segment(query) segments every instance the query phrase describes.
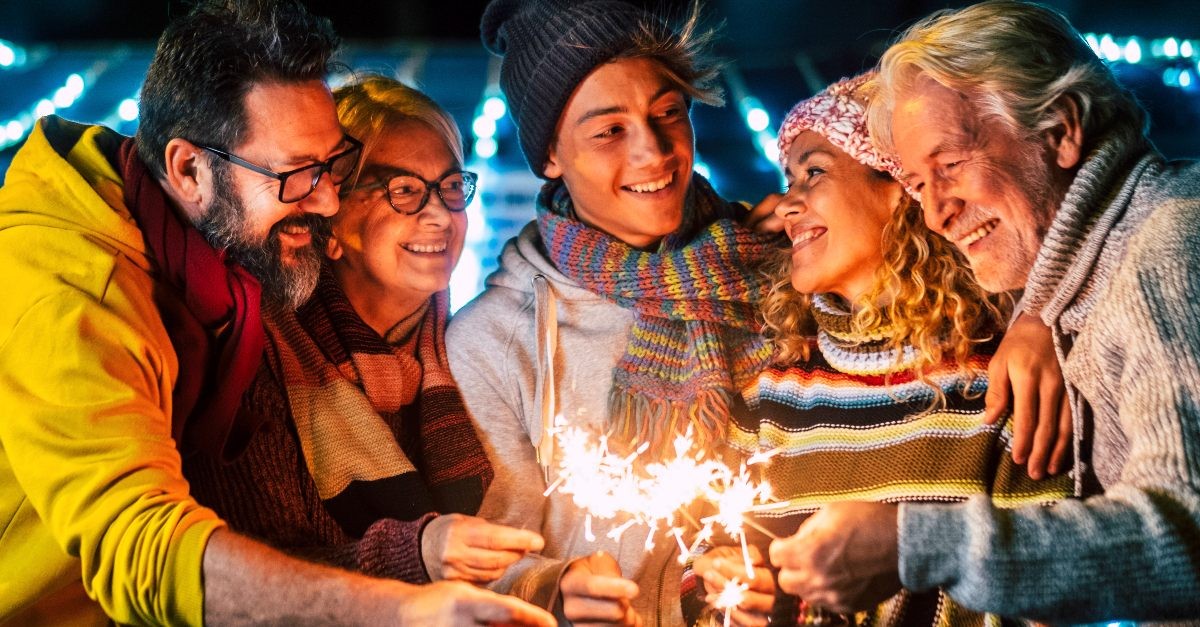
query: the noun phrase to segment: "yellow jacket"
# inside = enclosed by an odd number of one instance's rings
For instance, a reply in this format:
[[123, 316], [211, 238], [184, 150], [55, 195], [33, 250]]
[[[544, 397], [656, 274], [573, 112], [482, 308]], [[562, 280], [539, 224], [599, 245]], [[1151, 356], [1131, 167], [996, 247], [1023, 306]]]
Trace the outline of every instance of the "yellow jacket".
[[151, 296], [156, 285], [141, 233], [124, 206], [121, 177], [104, 155], [114, 155], [122, 137], [103, 127], [86, 127], [51, 117], [42, 119], [14, 159], [0, 193], [0, 271], [5, 286], [0, 301], [0, 624], [101, 624], [111, 620], [133, 624], [201, 624], [203, 620], [202, 555], [210, 533], [225, 523], [191, 499], [171, 430], [171, 393], [179, 364]]

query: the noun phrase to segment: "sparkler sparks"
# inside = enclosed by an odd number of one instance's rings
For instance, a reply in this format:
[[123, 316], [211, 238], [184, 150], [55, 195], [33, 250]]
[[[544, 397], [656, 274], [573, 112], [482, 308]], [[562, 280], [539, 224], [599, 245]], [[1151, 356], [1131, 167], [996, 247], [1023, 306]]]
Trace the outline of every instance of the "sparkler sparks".
[[724, 615], [724, 627], [729, 627], [731, 623], [731, 611], [739, 605], [743, 601], [745, 593], [749, 588], [748, 584], [740, 582], [736, 577], [727, 581], [713, 604], [715, 608], [722, 611]]
[[[680, 548], [680, 563], [701, 543], [711, 539], [717, 527], [740, 542], [747, 578], [753, 579], [755, 575], [746, 541], [744, 523], [767, 532], [750, 521], [751, 514], [771, 508], [771, 491], [768, 484], [753, 481], [748, 466], [768, 462], [777, 450], [758, 452], [748, 458], [736, 472], [720, 461], [705, 458], [705, 451], [695, 451], [691, 429], [674, 440], [674, 459], [638, 463], [649, 446], [644, 443], [629, 455], [621, 455], [611, 450], [606, 436], [594, 439], [584, 430], [564, 424], [560, 417], [550, 435], [556, 439], [558, 476], [544, 492], [547, 496], [554, 492], [570, 496], [574, 504], [584, 512], [585, 537], [593, 542], [592, 518], [608, 520], [624, 518], [606, 534], [615, 541], [634, 526], [645, 525], [647, 551], [654, 546], [654, 538], [660, 530], [672, 537]], [[688, 506], [700, 499], [711, 502], [716, 512], [697, 521], [687, 514]], [[694, 542], [689, 547], [684, 540], [684, 527], [675, 522], [678, 516], [697, 528]], [[726, 586], [726, 599], [735, 599], [730, 607], [736, 607], [749, 586], [742, 584], [740, 588]]]

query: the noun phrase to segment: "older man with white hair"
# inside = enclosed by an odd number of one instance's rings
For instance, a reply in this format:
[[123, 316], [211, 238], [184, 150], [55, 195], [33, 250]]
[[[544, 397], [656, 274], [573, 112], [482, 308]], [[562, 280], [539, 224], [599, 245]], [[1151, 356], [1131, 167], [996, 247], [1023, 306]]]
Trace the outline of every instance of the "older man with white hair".
[[911, 27], [881, 59], [880, 92], [871, 107], [872, 136], [899, 155], [910, 187], [920, 192], [929, 227], [961, 247], [982, 285], [991, 291], [1024, 290], [1020, 310], [1039, 317], [1054, 330], [1056, 349], [1067, 381], [1076, 433], [1074, 477], [1080, 498], [1050, 508], [996, 509], [986, 497], [951, 505], [854, 503], [831, 506], [811, 518], [796, 535], [772, 545], [772, 562], [781, 567], [780, 586], [815, 603], [846, 611], [868, 606], [904, 586], [916, 590], [941, 587], [963, 605], [982, 611], [1054, 621], [1157, 620], [1200, 618], [1200, 165], [1165, 161], [1145, 137], [1145, 113], [1064, 17], [1041, 6], [1004, 0], [936, 14]]

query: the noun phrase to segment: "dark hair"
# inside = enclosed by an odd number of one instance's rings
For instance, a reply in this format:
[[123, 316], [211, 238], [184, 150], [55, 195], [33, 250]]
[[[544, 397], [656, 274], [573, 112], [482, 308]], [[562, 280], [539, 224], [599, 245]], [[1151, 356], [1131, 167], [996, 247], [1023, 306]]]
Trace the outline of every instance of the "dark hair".
[[162, 34], [142, 88], [140, 100], [141, 120], [137, 135], [139, 156], [159, 177], [165, 174], [164, 152], [167, 142], [176, 137], [232, 150], [246, 131], [245, 95], [255, 84], [275, 82], [298, 82], [324, 79], [339, 41], [328, 19], [314, 16], [297, 0], [200, 0], [188, 14], [170, 23]]

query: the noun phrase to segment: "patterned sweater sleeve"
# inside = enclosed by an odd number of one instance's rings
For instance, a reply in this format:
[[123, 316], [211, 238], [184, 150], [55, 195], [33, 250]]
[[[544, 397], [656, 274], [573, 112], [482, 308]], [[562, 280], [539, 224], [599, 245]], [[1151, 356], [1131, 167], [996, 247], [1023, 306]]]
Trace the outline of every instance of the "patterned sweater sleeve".
[[406, 521], [387, 518], [378, 520], [369, 527], [360, 540], [340, 545], [316, 548], [309, 551], [302, 550], [295, 551], [306, 557], [375, 577], [401, 580], [413, 584], [425, 584], [431, 581], [425, 569], [421, 554], [421, 533], [425, 525], [438, 514], [429, 513], [413, 521]]
[[1109, 619], [1166, 619], [1196, 617], [1200, 595], [1200, 439], [1200, 236], [1194, 203], [1158, 211], [1135, 238], [1103, 301], [1097, 304], [1074, 350], [1079, 352], [1084, 334], [1099, 334], [1087, 338], [1092, 354], [1070, 356], [1092, 361], [1084, 364], [1111, 392], [1122, 431], [1128, 439], [1129, 454], [1118, 479], [1103, 495], [1046, 508], [994, 509], [985, 497], [954, 505], [903, 505], [900, 510], [900, 571], [905, 586], [918, 590], [943, 585], [954, 599], [973, 609], [1051, 621], [1087, 622]]

